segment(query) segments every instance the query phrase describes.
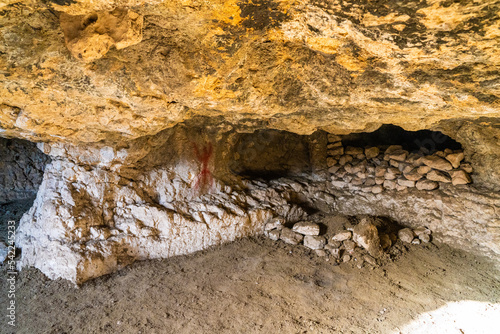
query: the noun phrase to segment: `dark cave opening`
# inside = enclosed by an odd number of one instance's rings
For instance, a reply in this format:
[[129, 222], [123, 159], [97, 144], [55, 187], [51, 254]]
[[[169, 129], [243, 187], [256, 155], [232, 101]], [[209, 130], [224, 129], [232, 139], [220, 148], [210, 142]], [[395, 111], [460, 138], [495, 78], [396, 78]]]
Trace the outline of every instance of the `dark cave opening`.
[[23, 214], [32, 206], [43, 178], [45, 167], [50, 160], [50, 158], [39, 150], [34, 143], [25, 140], [0, 138], [0, 235], [0, 240], [5, 240], [7, 237], [7, 221], [15, 221], [17, 225]]
[[421, 150], [427, 154], [431, 154], [445, 149], [458, 150], [462, 149], [461, 144], [441, 132], [428, 130], [412, 131], [407, 131], [398, 126], [390, 124], [384, 124], [378, 129], [372, 132], [352, 133], [348, 135], [342, 136], [342, 142], [344, 146], [361, 147], [366, 147], [377, 146], [381, 147], [393, 145], [400, 145], [409, 152], [416, 152]]

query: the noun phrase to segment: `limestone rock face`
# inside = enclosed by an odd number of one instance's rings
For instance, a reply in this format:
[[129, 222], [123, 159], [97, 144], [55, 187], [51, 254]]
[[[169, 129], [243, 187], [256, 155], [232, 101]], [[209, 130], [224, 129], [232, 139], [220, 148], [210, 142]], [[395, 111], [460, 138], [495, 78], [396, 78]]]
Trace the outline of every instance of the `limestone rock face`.
[[246, 124], [309, 134], [319, 129], [340, 134], [364, 130], [370, 131], [385, 123], [400, 125], [409, 130], [437, 127], [442, 120], [468, 120], [499, 116], [497, 68], [500, 64], [498, 22], [494, 17], [499, 5], [462, 2], [449, 6], [445, 1], [425, 2], [414, 0], [397, 3], [362, 2], [340, 1], [210, 1], [112, 0], [44, 1], [2, 1], [0, 20], [0, 128], [6, 131], [4, 135], [27, 138], [37, 141], [114, 142], [153, 134], [198, 115], [223, 117], [235, 125], [244, 119]]

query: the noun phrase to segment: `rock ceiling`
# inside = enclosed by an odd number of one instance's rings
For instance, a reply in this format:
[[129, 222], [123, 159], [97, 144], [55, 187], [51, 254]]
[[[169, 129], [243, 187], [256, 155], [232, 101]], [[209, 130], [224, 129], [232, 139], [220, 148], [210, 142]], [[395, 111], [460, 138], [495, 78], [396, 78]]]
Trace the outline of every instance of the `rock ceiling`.
[[241, 1], [43, 0], [2, 0], [0, 4], [0, 136], [26, 138], [33, 141], [96, 142], [116, 142], [153, 134], [187, 120], [199, 116], [222, 117], [233, 125], [282, 129], [306, 135], [318, 129], [339, 133], [374, 129], [387, 122], [410, 130], [439, 127], [440, 122], [478, 119], [482, 117], [495, 118], [500, 116], [500, 1], [354, 1]]

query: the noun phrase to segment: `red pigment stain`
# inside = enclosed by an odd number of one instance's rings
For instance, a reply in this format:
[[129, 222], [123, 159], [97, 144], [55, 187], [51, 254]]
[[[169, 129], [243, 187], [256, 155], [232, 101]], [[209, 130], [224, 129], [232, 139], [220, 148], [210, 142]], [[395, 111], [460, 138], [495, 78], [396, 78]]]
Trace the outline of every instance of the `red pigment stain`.
[[213, 152], [213, 148], [211, 143], [206, 144], [201, 150], [198, 147], [194, 142], [193, 147], [196, 158], [201, 166], [201, 170], [197, 176], [196, 181], [194, 188], [199, 191], [210, 190], [213, 184], [213, 177], [211, 172], [209, 169], [208, 165]]

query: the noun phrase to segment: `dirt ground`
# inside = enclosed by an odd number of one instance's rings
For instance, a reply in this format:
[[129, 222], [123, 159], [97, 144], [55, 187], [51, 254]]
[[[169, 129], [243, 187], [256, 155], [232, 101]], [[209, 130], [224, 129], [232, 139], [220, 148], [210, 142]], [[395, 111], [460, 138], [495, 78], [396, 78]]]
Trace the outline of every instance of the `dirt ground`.
[[[300, 246], [292, 246], [260, 237], [244, 239], [190, 255], [164, 259], [138, 262], [116, 273], [90, 281], [77, 288], [63, 280], [51, 281], [35, 269], [23, 270], [19, 276], [17, 296], [17, 333], [280, 333], [496, 333], [500, 325], [500, 292], [498, 263], [438, 244], [412, 245], [393, 262], [388, 262], [374, 269], [357, 267], [354, 262], [336, 265]], [[1, 333], [14, 332], [2, 321]], [[0, 305], [7, 305], [6, 293], [1, 293]], [[460, 304], [464, 306], [465, 314], [460, 314]]]

